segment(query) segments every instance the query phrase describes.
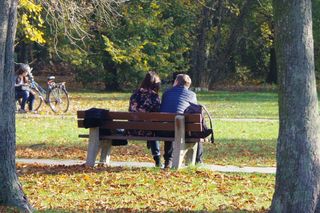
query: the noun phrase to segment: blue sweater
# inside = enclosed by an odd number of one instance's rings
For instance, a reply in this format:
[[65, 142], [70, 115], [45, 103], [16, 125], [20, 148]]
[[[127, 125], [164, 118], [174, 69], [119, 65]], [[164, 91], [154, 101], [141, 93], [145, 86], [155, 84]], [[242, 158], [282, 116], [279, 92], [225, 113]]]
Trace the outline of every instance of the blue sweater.
[[165, 91], [163, 95], [162, 94], [162, 99], [160, 108], [160, 112], [179, 113], [183, 113], [185, 109], [189, 106], [189, 102], [196, 103], [197, 103], [197, 101], [196, 94], [183, 86], [176, 86], [172, 88]]

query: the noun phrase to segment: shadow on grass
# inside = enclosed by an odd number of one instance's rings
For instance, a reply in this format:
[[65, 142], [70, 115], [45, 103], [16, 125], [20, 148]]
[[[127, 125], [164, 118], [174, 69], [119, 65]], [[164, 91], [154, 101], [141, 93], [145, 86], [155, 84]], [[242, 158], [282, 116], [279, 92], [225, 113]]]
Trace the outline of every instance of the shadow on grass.
[[223, 165], [246, 166], [275, 166], [276, 158], [276, 139], [272, 140], [250, 140], [228, 139], [218, 139], [216, 144], [204, 144], [204, 159], [205, 163], [209, 163]]
[[83, 173], [100, 173], [104, 172], [113, 173], [118, 173], [132, 171], [140, 171], [145, 169], [143, 168], [139, 168], [119, 167], [115, 167], [99, 166], [99, 165], [93, 168], [85, 165], [84, 164], [78, 165], [67, 166], [63, 165], [49, 165], [29, 164], [18, 164], [17, 168], [18, 174], [19, 176], [26, 175], [35, 174], [54, 175], [67, 174], [67, 175]]
[[[229, 165], [242, 166], [246, 165], [255, 166], [275, 166], [276, 139], [252, 140], [240, 139], [233, 139], [217, 138], [215, 144], [207, 143], [204, 144], [204, 162], [210, 164]], [[57, 159], [79, 159], [84, 160], [86, 157], [86, 147], [87, 143], [84, 143], [80, 146], [50, 146], [42, 143], [24, 146], [19, 145], [17, 151], [17, 156], [20, 158], [34, 158]], [[143, 143], [133, 144], [132, 142], [129, 146], [117, 147], [112, 150], [111, 157], [114, 161], [119, 161], [124, 162], [128, 161], [149, 162], [153, 162], [151, 156]], [[163, 149], [160, 150], [163, 154]]]
[[241, 153], [244, 151], [251, 151], [257, 154], [265, 155], [269, 152], [274, 152], [276, 149], [276, 139], [254, 139], [250, 140], [244, 139], [225, 139], [221, 138], [223, 139], [216, 139], [216, 142], [213, 144], [204, 144], [204, 148], [208, 155], [210, 155], [210, 151], [215, 153], [220, 152], [228, 152], [225, 154], [230, 154], [231, 151], [235, 153]]
[[80, 142], [76, 144], [68, 144], [60, 145], [50, 144], [42, 142], [29, 144], [19, 144], [17, 145], [17, 149], [23, 149], [38, 150], [42, 150], [44, 151], [50, 149], [48, 148], [65, 149], [73, 149], [86, 151], [87, 149], [87, 139], [79, 138], [79, 140]]

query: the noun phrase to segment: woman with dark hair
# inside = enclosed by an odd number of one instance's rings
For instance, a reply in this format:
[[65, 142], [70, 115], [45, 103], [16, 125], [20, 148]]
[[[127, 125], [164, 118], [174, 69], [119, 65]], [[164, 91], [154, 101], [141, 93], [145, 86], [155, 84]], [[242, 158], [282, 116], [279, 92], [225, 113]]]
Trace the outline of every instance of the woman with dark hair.
[[[158, 93], [160, 88], [160, 82], [161, 82], [159, 77], [155, 71], [149, 71], [146, 75], [139, 88], [132, 94], [130, 98], [129, 109], [130, 112], [158, 112], [160, 109], [160, 98]], [[160, 154], [160, 146], [159, 141], [147, 141], [148, 146], [151, 150], [156, 167], [161, 167]], [[150, 136], [154, 136], [155, 133], [151, 131], [130, 131], [130, 134], [137, 135]]]

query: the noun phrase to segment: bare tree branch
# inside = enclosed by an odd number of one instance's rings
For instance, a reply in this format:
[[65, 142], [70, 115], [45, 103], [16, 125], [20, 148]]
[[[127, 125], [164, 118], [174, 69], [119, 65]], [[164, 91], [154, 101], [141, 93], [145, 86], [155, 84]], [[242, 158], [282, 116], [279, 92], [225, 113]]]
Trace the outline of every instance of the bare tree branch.
[[63, 32], [64, 37], [68, 39], [72, 44], [80, 48], [79, 42], [84, 44], [85, 40], [94, 37], [89, 33], [90, 28], [93, 23], [92, 19], [94, 19], [107, 24], [107, 25], [111, 25], [111, 19], [120, 15], [117, 10], [118, 6], [128, 0], [89, 0], [91, 1], [83, 0], [39, 0], [39, 3], [43, 6], [45, 13], [45, 19], [48, 24], [50, 28], [51, 33], [54, 35], [52, 39], [56, 49], [59, 40], [59, 36]]

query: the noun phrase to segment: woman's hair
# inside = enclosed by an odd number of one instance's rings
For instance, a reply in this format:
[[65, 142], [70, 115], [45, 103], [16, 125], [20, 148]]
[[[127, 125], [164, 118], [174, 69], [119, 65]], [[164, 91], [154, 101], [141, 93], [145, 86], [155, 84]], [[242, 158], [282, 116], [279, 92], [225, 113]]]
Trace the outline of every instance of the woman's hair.
[[149, 89], [150, 89], [158, 93], [160, 88], [160, 83], [161, 83], [160, 79], [158, 75], [155, 71], [149, 71], [145, 76], [145, 77], [140, 86], [140, 88]]

